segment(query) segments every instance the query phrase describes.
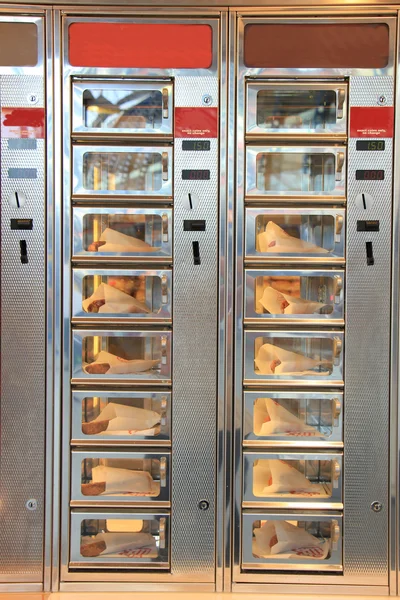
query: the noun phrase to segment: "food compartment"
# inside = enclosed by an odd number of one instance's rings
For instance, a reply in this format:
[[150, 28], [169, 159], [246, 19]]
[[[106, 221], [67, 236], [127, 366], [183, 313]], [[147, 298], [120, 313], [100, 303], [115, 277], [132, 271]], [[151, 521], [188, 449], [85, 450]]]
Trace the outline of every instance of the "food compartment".
[[259, 507], [280, 508], [283, 504], [289, 504], [294, 508], [301, 508], [312, 504], [316, 508], [322, 508], [339, 509], [343, 508], [342, 497], [342, 454], [312, 453], [287, 453], [277, 454], [269, 452], [257, 453], [248, 451], [243, 453], [243, 507]]
[[74, 510], [71, 514], [71, 535], [70, 568], [81, 568], [162, 569], [168, 569], [170, 558], [169, 533], [170, 517], [168, 513], [164, 512], [151, 513], [138, 510], [120, 511], [93, 511]]
[[136, 383], [145, 383], [157, 385], [171, 384], [171, 331], [153, 331], [149, 330], [141, 331], [73, 330], [73, 351], [72, 362], [73, 366], [72, 383], [86, 383], [90, 381], [107, 382], [117, 381], [128, 384]]
[[339, 332], [283, 331], [263, 331], [257, 332], [245, 331], [245, 361], [244, 370], [245, 384], [250, 385], [259, 384], [264, 382], [273, 385], [290, 385], [294, 383], [302, 385], [343, 385], [343, 333]]
[[170, 495], [170, 455], [167, 451], [161, 454], [156, 452], [137, 453], [117, 451], [89, 450], [72, 450], [72, 474], [71, 505], [75, 506], [103, 504], [112, 505], [118, 504], [143, 505], [149, 504], [162, 505], [169, 505]]
[[344, 271], [326, 271], [277, 270], [260, 269], [254, 270], [247, 269], [245, 273], [245, 309], [244, 322], [258, 324], [262, 322], [275, 322], [279, 323], [302, 322], [331, 325], [344, 325]]
[[342, 517], [340, 513], [327, 514], [322, 512], [302, 512], [296, 511], [288, 513], [260, 513], [251, 511], [243, 513], [242, 524], [242, 568], [246, 570], [273, 570], [277, 569], [296, 572], [325, 571], [343, 571], [342, 544]]
[[329, 199], [345, 200], [346, 180], [345, 170], [346, 152], [345, 148], [336, 146], [312, 147], [303, 148], [296, 146], [270, 147], [246, 146], [246, 196], [253, 197], [270, 198], [282, 200], [286, 198], [292, 199], [301, 198], [313, 199], [319, 201], [323, 198]]
[[172, 197], [172, 146], [87, 146], [73, 146], [73, 195], [87, 199], [94, 198], [97, 202], [103, 198], [136, 196], [145, 197]]
[[73, 321], [95, 321], [106, 320], [134, 322], [171, 322], [172, 314], [171, 310], [172, 290], [172, 270], [117, 270], [93, 269], [89, 270], [73, 269], [73, 301], [72, 305]]
[[171, 392], [108, 392], [91, 390], [83, 392], [72, 391], [72, 444], [110, 445], [123, 444], [150, 445], [158, 445], [169, 446], [171, 438]]
[[81, 261], [118, 260], [124, 260], [145, 262], [154, 261], [172, 262], [172, 209], [114, 208], [83, 208], [73, 207], [73, 259]]
[[343, 394], [339, 392], [331, 393], [291, 392], [244, 392], [243, 446], [252, 446], [310, 447], [315, 446], [324, 447], [343, 447]]
[[103, 136], [112, 135], [147, 136], [172, 135], [172, 121], [173, 113], [172, 98], [173, 88], [172, 83], [167, 81], [157, 82], [149, 80], [112, 82], [99, 80], [73, 81], [72, 99], [73, 103], [73, 115], [72, 134], [95, 134]]
[[276, 83], [272, 84], [256, 82], [247, 84], [247, 108], [246, 131], [248, 135], [301, 137], [308, 136], [323, 138], [329, 136], [345, 138], [347, 126], [347, 87], [345, 83], [333, 84], [309, 82], [283, 83]]
[[308, 263], [343, 264], [345, 260], [345, 211], [341, 209], [308, 209], [304, 208], [294, 209], [266, 209], [246, 208], [246, 258], [247, 262], [263, 263], [267, 262]]

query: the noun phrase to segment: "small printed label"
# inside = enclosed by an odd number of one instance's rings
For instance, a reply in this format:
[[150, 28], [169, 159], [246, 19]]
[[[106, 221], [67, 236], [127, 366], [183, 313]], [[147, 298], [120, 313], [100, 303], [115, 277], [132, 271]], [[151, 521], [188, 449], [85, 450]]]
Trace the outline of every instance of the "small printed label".
[[218, 138], [218, 109], [214, 107], [175, 107], [175, 137], [180, 138], [190, 138], [194, 137], [201, 138]]
[[44, 139], [45, 135], [45, 113], [44, 108], [7, 108], [3, 107], [1, 110], [1, 138], [29, 138]]
[[351, 107], [350, 112], [350, 136], [355, 137], [362, 138], [366, 137], [371, 138], [392, 138], [394, 133], [394, 108], [385, 106], [374, 107]]
[[8, 170], [8, 177], [11, 179], [37, 179], [37, 169], [35, 168], [11, 168], [9, 169]]

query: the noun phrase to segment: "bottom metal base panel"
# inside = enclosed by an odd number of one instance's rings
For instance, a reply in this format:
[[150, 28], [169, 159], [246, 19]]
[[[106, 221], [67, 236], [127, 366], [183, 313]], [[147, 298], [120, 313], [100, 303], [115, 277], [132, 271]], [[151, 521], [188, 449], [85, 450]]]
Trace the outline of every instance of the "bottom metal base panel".
[[60, 592], [190, 592], [209, 593], [215, 591], [215, 584], [203, 584], [197, 583], [193, 584], [153, 583], [117, 583], [107, 582], [97, 583], [93, 582], [81, 583], [66, 583], [62, 582], [60, 585]]
[[5, 593], [35, 593], [39, 592], [39, 593], [43, 591], [43, 585], [40, 583], [0, 583], [0, 594]]
[[347, 595], [370, 596], [382, 596], [389, 595], [389, 587], [379, 586], [351, 586], [329, 585], [307, 585], [285, 584], [240, 584], [232, 583], [232, 592], [274, 594], [317, 594], [325, 596], [330, 595]]

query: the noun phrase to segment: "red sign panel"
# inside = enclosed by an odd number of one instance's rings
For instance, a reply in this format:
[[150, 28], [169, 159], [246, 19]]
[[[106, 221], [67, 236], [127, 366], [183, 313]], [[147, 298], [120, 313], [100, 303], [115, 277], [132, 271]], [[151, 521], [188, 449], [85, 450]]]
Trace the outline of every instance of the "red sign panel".
[[394, 134], [394, 107], [380, 107], [351, 107], [350, 112], [350, 136], [360, 138], [392, 138]]
[[45, 112], [44, 108], [9, 108], [1, 107], [1, 138], [32, 138], [43, 139], [45, 136]]
[[113, 68], [146, 68], [185, 69], [210, 68], [212, 61], [212, 29], [210, 25], [170, 23], [166, 24], [148, 23], [122, 23], [87, 22], [71, 24], [69, 28], [69, 61], [72, 66], [79, 66]]
[[214, 107], [177, 107], [175, 110], [175, 137], [180, 138], [218, 138], [218, 110]]

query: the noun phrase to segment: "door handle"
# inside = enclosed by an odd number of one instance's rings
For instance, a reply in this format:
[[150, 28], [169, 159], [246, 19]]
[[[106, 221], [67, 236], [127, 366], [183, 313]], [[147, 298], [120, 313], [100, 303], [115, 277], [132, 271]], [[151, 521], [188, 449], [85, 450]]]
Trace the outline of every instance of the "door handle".
[[168, 302], [168, 282], [167, 277], [166, 275], [162, 275], [161, 278], [161, 287], [162, 303], [165, 304]]
[[344, 111], [343, 110], [346, 94], [344, 89], [339, 89], [337, 92], [337, 120], [342, 119]]
[[162, 114], [164, 119], [167, 119], [169, 115], [169, 93], [167, 88], [163, 88], [162, 93]]
[[163, 181], [167, 181], [168, 179], [168, 154], [167, 152], [163, 152], [162, 155], [162, 179]]
[[164, 213], [163, 213], [161, 217], [162, 219], [162, 241], [164, 242], [168, 242], [168, 215]]
[[331, 527], [331, 541], [332, 549], [336, 550], [337, 549], [337, 545], [340, 537], [340, 528], [337, 520], [332, 520]]
[[159, 523], [159, 545], [160, 549], [165, 549], [166, 535], [166, 519], [164, 518], [160, 518]]
[[333, 460], [332, 463], [332, 476], [333, 488], [338, 488], [338, 481], [340, 477], [341, 473], [341, 470], [339, 462], [337, 460]]
[[341, 405], [340, 401], [336, 398], [334, 398], [332, 402], [333, 406], [332, 407], [332, 414], [333, 422], [334, 426], [338, 426], [339, 422], [339, 417], [341, 413]]
[[335, 236], [335, 242], [340, 242], [342, 229], [343, 227], [343, 223], [344, 221], [342, 216], [341, 215], [337, 215], [336, 217]]
[[344, 164], [344, 153], [342, 152], [338, 152], [336, 158], [336, 178], [335, 176], [336, 181], [341, 181], [342, 179], [342, 172]]
[[338, 359], [342, 351], [342, 340], [337, 337], [335, 337], [333, 341], [333, 354], [334, 360]]
[[164, 395], [161, 400], [161, 425], [165, 426], [167, 423], [167, 399]]
[[167, 362], [167, 338], [164, 336], [162, 336], [161, 339], [161, 362], [162, 364], [166, 364]]
[[340, 301], [340, 294], [343, 288], [343, 279], [341, 276], [335, 275], [334, 278], [333, 292], [334, 296], [334, 301], [337, 305]]

